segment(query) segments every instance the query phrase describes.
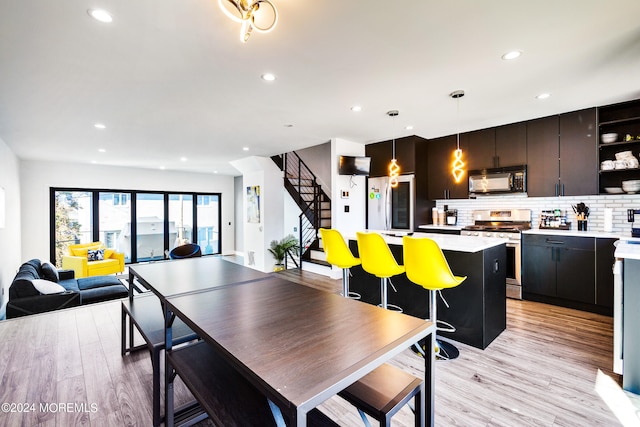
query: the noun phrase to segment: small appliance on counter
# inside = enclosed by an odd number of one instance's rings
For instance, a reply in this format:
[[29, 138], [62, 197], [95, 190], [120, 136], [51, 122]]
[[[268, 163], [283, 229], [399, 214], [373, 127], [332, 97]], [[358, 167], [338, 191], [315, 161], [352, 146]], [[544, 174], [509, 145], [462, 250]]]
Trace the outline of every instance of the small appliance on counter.
[[455, 209], [448, 209], [447, 205], [444, 206], [444, 211], [446, 219], [446, 225], [456, 225], [457, 223], [457, 210]]
[[569, 230], [571, 227], [571, 222], [567, 222], [567, 216], [566, 211], [562, 211], [561, 209], [555, 209], [551, 210], [545, 210], [541, 211], [540, 216], [539, 229], [552, 229]]
[[640, 215], [640, 209], [628, 209], [627, 212], [627, 218], [628, 222], [632, 223], [632, 227], [631, 231], [632, 237], [640, 237], [640, 225], [635, 223], [635, 215]]

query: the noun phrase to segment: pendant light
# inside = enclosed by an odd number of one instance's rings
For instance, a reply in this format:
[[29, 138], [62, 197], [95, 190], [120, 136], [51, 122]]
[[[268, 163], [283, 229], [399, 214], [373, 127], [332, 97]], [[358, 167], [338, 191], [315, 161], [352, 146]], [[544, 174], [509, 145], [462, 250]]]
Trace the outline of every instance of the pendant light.
[[[396, 188], [398, 185], [398, 178], [400, 170], [400, 167], [397, 162], [395, 150], [395, 131], [394, 136], [392, 142], [392, 158], [388, 168], [389, 172], [389, 180], [391, 188]], [[395, 119], [399, 114], [399, 110], [391, 110], [387, 112], [387, 115], [393, 118], [395, 124]]]
[[457, 100], [457, 147], [454, 153], [454, 160], [452, 164], [452, 174], [456, 183], [459, 183], [464, 175], [465, 171], [464, 168], [465, 164], [462, 158], [462, 151], [460, 148], [460, 119], [459, 104], [460, 98], [464, 96], [464, 90], [456, 90], [450, 94], [450, 97]]

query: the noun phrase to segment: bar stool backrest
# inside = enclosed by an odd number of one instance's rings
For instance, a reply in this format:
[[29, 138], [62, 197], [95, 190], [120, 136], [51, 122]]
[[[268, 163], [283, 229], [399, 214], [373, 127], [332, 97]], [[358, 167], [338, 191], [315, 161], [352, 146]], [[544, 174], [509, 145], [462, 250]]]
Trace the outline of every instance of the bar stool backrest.
[[338, 230], [330, 229], [320, 228], [320, 233], [327, 262], [339, 268], [350, 268], [361, 263], [360, 259], [353, 256], [342, 235]]
[[403, 236], [403, 252], [404, 264], [407, 276], [410, 281], [423, 287], [430, 290], [436, 290], [450, 288], [457, 286], [464, 281], [466, 277], [456, 276], [452, 273], [449, 265], [442, 251], [436, 242], [433, 239]]
[[361, 260], [363, 269], [367, 272], [380, 278], [386, 278], [401, 274], [405, 271], [404, 267], [398, 264], [389, 247], [380, 234], [371, 232], [356, 232], [359, 255]]

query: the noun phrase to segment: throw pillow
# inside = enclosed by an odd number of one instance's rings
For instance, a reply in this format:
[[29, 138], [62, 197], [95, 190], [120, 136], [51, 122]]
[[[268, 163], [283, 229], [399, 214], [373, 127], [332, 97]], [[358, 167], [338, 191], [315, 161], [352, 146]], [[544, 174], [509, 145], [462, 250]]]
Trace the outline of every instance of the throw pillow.
[[55, 283], [59, 282], [59, 277], [58, 272], [55, 266], [49, 262], [45, 262], [41, 264], [42, 277], [47, 280]]
[[88, 261], [100, 261], [104, 260], [104, 249], [98, 249], [96, 250], [88, 250], [87, 255]]
[[53, 294], [67, 291], [66, 289], [60, 285], [54, 282], [48, 280], [40, 279], [33, 279], [31, 282], [38, 292], [42, 294]]

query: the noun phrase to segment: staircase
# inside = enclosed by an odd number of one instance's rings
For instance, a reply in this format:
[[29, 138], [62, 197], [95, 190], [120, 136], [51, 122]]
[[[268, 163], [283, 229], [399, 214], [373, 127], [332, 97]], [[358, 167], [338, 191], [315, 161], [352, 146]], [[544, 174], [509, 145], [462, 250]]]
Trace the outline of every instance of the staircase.
[[[320, 186], [315, 175], [298, 155], [294, 151], [281, 155], [271, 157], [278, 167], [284, 171], [284, 186], [301, 211], [299, 218], [299, 239], [301, 248], [299, 261], [305, 261], [328, 266], [318, 236], [318, 228], [331, 228], [331, 199]], [[294, 264], [300, 268], [302, 264], [293, 259]]]

